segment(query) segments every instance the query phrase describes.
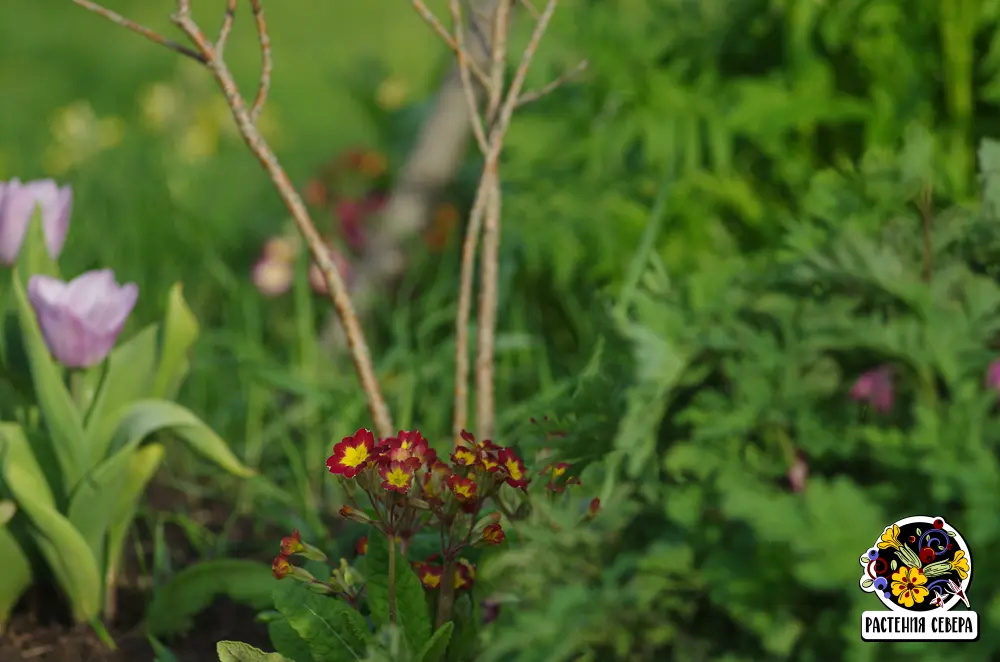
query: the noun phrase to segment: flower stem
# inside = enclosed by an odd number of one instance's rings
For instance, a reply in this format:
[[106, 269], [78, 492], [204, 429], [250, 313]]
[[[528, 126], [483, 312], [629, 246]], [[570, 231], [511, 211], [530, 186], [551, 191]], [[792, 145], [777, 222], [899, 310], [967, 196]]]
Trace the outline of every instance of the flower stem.
[[388, 550], [388, 615], [390, 623], [395, 625], [397, 620], [396, 597], [396, 544], [394, 535], [388, 535], [388, 541], [389, 545]]
[[455, 592], [454, 578], [455, 572], [455, 565], [453, 560], [451, 560], [450, 555], [446, 555], [441, 578], [435, 625], [435, 631], [445, 623], [451, 620], [454, 602]]

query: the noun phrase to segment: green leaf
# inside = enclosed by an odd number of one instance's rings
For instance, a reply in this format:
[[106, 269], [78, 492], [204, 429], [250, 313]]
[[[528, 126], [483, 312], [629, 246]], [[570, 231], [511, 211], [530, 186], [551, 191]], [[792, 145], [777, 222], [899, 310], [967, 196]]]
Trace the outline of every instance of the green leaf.
[[50, 256], [46, 247], [41, 209], [36, 205], [20, 251], [17, 258], [17, 270], [27, 277], [37, 274], [60, 278], [60, 273], [57, 261]]
[[99, 567], [104, 567], [106, 537], [116, 506], [120, 501], [120, 495], [132, 457], [136, 451], [132, 448], [127, 448], [99, 465], [80, 482], [70, 499], [67, 515], [69, 520], [87, 542]]
[[479, 629], [474, 607], [473, 608], [469, 594], [463, 594], [456, 599], [454, 607], [455, 630], [450, 639], [450, 643], [447, 653], [447, 662], [463, 662], [474, 657], [477, 645]]
[[65, 484], [65, 495], [72, 491], [88, 465], [82, 419], [63, 381], [62, 371], [53, 360], [45, 343], [32, 308], [16, 269], [12, 281], [25, 350], [28, 357], [35, 393]]
[[119, 495], [108, 530], [107, 547], [106, 574], [113, 576], [118, 570], [126, 536], [134, 518], [140, 500], [148, 484], [155, 474], [165, 454], [165, 448], [161, 444], [151, 443], [143, 446], [131, 455], [129, 465], [125, 472], [124, 480], [120, 487]]
[[371, 635], [364, 617], [355, 609], [339, 598], [324, 596], [311, 592], [297, 582], [287, 580], [284, 584], [274, 592], [274, 604], [276, 609], [284, 615], [290, 625], [306, 643], [316, 662], [342, 662], [364, 659]]
[[[431, 635], [431, 621], [423, 587], [404, 555], [396, 548], [395, 578], [397, 623], [410, 647], [411, 652], [423, 650]], [[389, 541], [385, 535], [373, 535], [369, 537], [365, 574], [367, 581], [367, 591], [372, 618], [379, 627], [389, 623], [388, 595], [389, 559]]]
[[436, 630], [431, 638], [424, 647], [416, 658], [417, 662], [441, 662], [444, 660], [452, 634], [454, 630], [454, 625], [450, 620]]
[[0, 526], [6, 525], [13, 517], [16, 513], [17, 509], [16, 505], [13, 501], [7, 500], [0, 500]]
[[159, 355], [160, 359], [153, 385], [152, 395], [163, 398], [172, 398], [176, 393], [189, 368], [188, 354], [199, 333], [199, 326], [197, 320], [185, 302], [181, 283], [176, 283], [170, 290], [163, 329]]
[[301, 638], [285, 617], [279, 617], [267, 623], [269, 636], [272, 644], [276, 651], [296, 662], [314, 662], [307, 643]]
[[222, 641], [217, 643], [217, 652], [220, 662], [300, 662], [296, 660], [290, 660], [277, 653], [266, 653], [252, 646], [241, 642], [227, 641]]
[[86, 541], [65, 516], [56, 510], [52, 494], [36, 461], [22, 429], [14, 424], [2, 423], [0, 427], [0, 438], [4, 439], [2, 464], [4, 481], [20, 508], [33, 524], [32, 536], [60, 585], [69, 599], [74, 617], [79, 621], [88, 621], [97, 615], [101, 602], [101, 578], [97, 563]]
[[186, 632], [193, 626], [195, 617], [209, 607], [217, 596], [224, 595], [236, 602], [260, 609], [270, 606], [271, 596], [277, 585], [268, 565], [253, 561], [237, 559], [218, 559], [197, 563], [177, 573], [159, 588], [147, 610], [146, 619], [146, 630], [155, 636], [164, 636]]
[[94, 464], [103, 460], [114, 431], [116, 416], [122, 408], [138, 399], [150, 396], [156, 361], [158, 328], [151, 324], [125, 343], [118, 346], [112, 351], [104, 367], [104, 372], [95, 398], [87, 416], [85, 429], [91, 460]]
[[0, 635], [4, 630], [4, 625], [8, 619], [12, 610], [32, 581], [32, 571], [30, 563], [18, 541], [9, 528], [5, 526], [0, 526], [0, 566], [3, 570], [0, 574]]
[[862, 583], [862, 587], [866, 589], [872, 586], [874, 582], [874, 580], [870, 579], [870, 578], [865, 580]]
[[168, 431], [182, 438], [192, 449], [231, 474], [241, 477], [253, 476], [257, 473], [242, 464], [232, 452], [226, 442], [193, 413], [177, 404], [163, 400], [144, 399], [133, 403], [120, 412], [110, 448], [112, 452], [139, 444], [144, 439], [155, 432]]

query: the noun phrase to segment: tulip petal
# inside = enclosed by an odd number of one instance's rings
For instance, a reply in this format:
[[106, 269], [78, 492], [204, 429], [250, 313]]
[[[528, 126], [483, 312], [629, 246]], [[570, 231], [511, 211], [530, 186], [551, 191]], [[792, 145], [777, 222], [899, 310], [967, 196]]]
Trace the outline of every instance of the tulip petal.
[[28, 296], [35, 310], [41, 330], [50, 351], [59, 362], [70, 368], [86, 368], [104, 360], [113, 347], [137, 300], [139, 288], [133, 282], [120, 287], [116, 282], [113, 271], [107, 269], [88, 272], [67, 283], [42, 275], [33, 276], [28, 283]]
[[34, 209], [35, 201], [29, 190], [17, 179], [12, 179], [6, 184], [3, 197], [0, 201], [0, 262], [6, 265], [12, 265], [16, 260], [26, 235], [30, 219]]

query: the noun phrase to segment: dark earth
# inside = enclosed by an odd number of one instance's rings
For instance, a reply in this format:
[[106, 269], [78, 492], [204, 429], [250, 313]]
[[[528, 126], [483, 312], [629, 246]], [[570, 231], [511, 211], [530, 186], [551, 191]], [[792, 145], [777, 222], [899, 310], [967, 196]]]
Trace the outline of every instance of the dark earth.
[[[133, 556], [129, 561], [118, 595], [118, 619], [107, 627], [119, 650], [111, 651], [100, 641], [88, 625], [72, 626], [65, 605], [56, 591], [48, 587], [36, 587], [21, 600], [0, 640], [0, 662], [155, 662], [156, 656], [140, 625], [146, 597], [137, 588], [141, 575], [138, 560]], [[163, 641], [179, 662], [217, 662], [216, 643], [221, 640], [239, 640], [269, 651], [269, 640], [265, 626], [254, 621], [255, 613], [252, 609], [221, 597], [197, 618], [195, 627], [185, 635]], [[176, 490], [155, 486], [150, 490], [148, 503], [155, 511], [199, 512], [199, 521], [211, 530], [219, 532], [230, 513], [229, 506], [221, 503], [192, 503], [189, 496]], [[176, 569], [198, 559], [181, 528], [168, 525], [166, 533]], [[255, 535], [249, 521], [234, 526], [229, 540], [237, 545], [264, 547], [259, 531]], [[144, 567], [150, 567], [152, 547], [148, 531], [137, 525], [135, 533], [149, 554]], [[253, 553], [244, 557], [266, 560], [263, 553]], [[283, 535], [276, 533], [275, 542]]]

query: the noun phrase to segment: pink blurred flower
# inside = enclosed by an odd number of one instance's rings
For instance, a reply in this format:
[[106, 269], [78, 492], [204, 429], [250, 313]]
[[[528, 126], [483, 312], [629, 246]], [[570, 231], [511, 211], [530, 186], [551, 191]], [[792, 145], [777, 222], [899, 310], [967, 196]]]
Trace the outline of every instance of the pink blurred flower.
[[892, 409], [894, 398], [891, 369], [887, 364], [861, 374], [851, 389], [850, 397], [856, 401], [868, 404], [875, 408], [879, 413], [887, 413]]
[[252, 278], [254, 285], [264, 296], [271, 297], [281, 296], [291, 288], [294, 278], [294, 272], [293, 263], [274, 257], [270, 257], [264, 254], [253, 267]]
[[41, 212], [42, 227], [47, 251], [51, 259], [56, 259], [61, 252], [68, 230], [73, 198], [70, 186], [59, 187], [51, 178], [23, 183], [15, 178], [6, 183], [0, 182], [0, 263], [11, 266], [15, 262], [22, 246], [32, 217], [37, 206]]
[[344, 239], [352, 250], [362, 250], [366, 243], [366, 234], [364, 228], [365, 223], [369, 217], [380, 212], [387, 202], [387, 197], [377, 192], [359, 200], [343, 200], [336, 205], [335, 213], [340, 221], [340, 226]]
[[[349, 285], [353, 276], [353, 269], [351, 263], [341, 252], [334, 248], [328, 247], [331, 258], [337, 267], [342, 279]], [[328, 294], [328, 289], [325, 278], [322, 273], [318, 265], [314, 261], [311, 262], [308, 274], [311, 287], [319, 295], [324, 296]]]
[[1000, 359], [996, 359], [991, 362], [987, 369], [985, 377], [985, 385], [988, 389], [1000, 392]]
[[805, 488], [809, 474], [809, 466], [806, 457], [801, 452], [797, 452], [795, 460], [789, 468], [787, 473], [787, 477], [791, 490], [796, 493], [802, 492]]

